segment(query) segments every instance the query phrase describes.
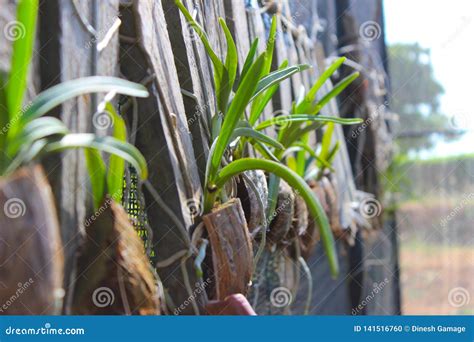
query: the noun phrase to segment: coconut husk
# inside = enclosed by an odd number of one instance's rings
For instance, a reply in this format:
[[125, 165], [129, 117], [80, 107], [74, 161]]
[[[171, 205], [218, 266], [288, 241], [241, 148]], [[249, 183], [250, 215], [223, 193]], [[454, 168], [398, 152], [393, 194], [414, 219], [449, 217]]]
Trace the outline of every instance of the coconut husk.
[[59, 229], [52, 191], [41, 166], [22, 168], [9, 177], [0, 179], [0, 304], [0, 314], [19, 315], [25, 314], [42, 315], [57, 314], [62, 306], [62, 289], [64, 260]]
[[[308, 212], [308, 224], [307, 229], [304, 233], [300, 238], [300, 246], [301, 256], [307, 260], [313, 251], [316, 244], [320, 240], [319, 231], [317, 226], [312, 216]], [[325, 193], [323, 188], [319, 182], [314, 181], [309, 183], [311, 188], [319, 200], [324, 210], [327, 214], [329, 210], [329, 206], [327, 202]]]
[[271, 221], [267, 235], [267, 245], [272, 246], [278, 245], [283, 246], [287, 246], [287, 241], [284, 240], [291, 228], [293, 224], [293, 219], [295, 211], [295, 195], [292, 188], [284, 181], [280, 180], [279, 192], [277, 198], [277, 203], [273, 218]]
[[209, 236], [211, 246], [213, 263], [213, 272], [215, 280], [215, 299], [224, 301], [227, 296], [237, 293], [241, 293], [245, 295], [247, 293], [253, 270], [253, 258], [252, 245], [240, 199], [235, 198], [216, 208], [210, 213], [203, 216], [203, 221]]
[[322, 187], [323, 187], [325, 192], [328, 209], [327, 213], [331, 228], [335, 237], [341, 237], [344, 233], [340, 220], [340, 211], [336, 183], [335, 185], [336, 180], [324, 176], [321, 180]]
[[291, 238], [304, 235], [307, 229], [308, 225], [308, 218], [309, 214], [307, 206], [305, 200], [299, 195], [295, 195], [295, 208], [293, 222], [292, 226], [289, 233]]
[[295, 208], [293, 220], [291, 228], [284, 240], [287, 240], [288, 249], [290, 257], [294, 260], [298, 257], [295, 249], [295, 243], [299, 243], [299, 242], [306, 233], [309, 223], [309, 212], [306, 203], [303, 198], [299, 195], [295, 195]]
[[78, 260], [78, 276], [75, 287], [72, 311], [75, 314], [121, 314], [154, 315], [160, 314], [156, 280], [153, 274], [151, 265], [145, 253], [143, 244], [130, 222], [128, 216], [122, 206], [107, 197], [95, 214], [86, 220], [86, 229], [87, 237]]
[[[340, 211], [336, 185], [334, 180], [332, 180], [325, 175], [319, 182], [311, 181], [309, 184], [315, 194], [319, 200], [328, 218], [331, 229], [336, 238], [340, 238], [345, 234], [340, 222]], [[315, 245], [319, 240], [319, 231], [317, 226], [311, 215], [308, 215], [308, 229], [301, 237], [300, 245], [302, 256], [306, 259], [309, 257], [313, 250]]]
[[[248, 229], [252, 235], [256, 233], [258, 229], [262, 227], [262, 222], [264, 221], [266, 206], [268, 199], [268, 191], [266, 177], [264, 172], [260, 170], [245, 171], [245, 177], [239, 177], [239, 180], [237, 184], [237, 197], [240, 199], [247, 223]], [[257, 195], [248, 182], [253, 182], [254, 186], [260, 193]], [[260, 196], [260, 199], [256, 196]]]

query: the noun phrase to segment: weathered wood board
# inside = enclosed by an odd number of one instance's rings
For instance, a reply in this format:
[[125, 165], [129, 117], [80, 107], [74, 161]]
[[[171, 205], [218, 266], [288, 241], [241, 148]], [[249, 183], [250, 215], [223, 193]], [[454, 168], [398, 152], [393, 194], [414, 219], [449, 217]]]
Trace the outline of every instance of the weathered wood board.
[[[139, 83], [145, 79], [149, 80], [146, 84], [150, 93], [150, 98], [137, 100], [138, 126], [136, 137], [136, 145], [148, 161], [149, 174], [149, 185], [145, 190], [146, 209], [150, 226], [153, 232], [153, 246], [158, 262], [168, 258], [181, 251], [189, 249], [188, 229], [194, 220], [192, 209], [196, 204], [199, 208], [202, 193], [190, 135], [176, 70], [162, 6], [160, 1], [150, 2], [134, 2], [132, 7], [123, 7], [121, 12], [124, 23], [120, 31], [121, 35], [135, 39], [136, 43], [122, 42], [120, 59], [121, 71], [126, 78]], [[178, 306], [185, 302], [189, 295], [186, 289], [179, 262], [158, 270], [165, 289], [174, 304]], [[187, 266], [191, 285], [196, 283], [195, 273], [190, 258]], [[187, 314], [192, 312], [192, 306], [188, 306], [182, 313]]]
[[[96, 52], [96, 47], [106, 35], [117, 18], [118, 10], [118, 0], [80, 2], [54, 0], [41, 2], [39, 20], [39, 47], [36, 52], [38, 56], [41, 82], [41, 89], [46, 89], [60, 82], [96, 74], [114, 76], [117, 72], [117, 59], [118, 35], [113, 35], [108, 43], [100, 53]], [[65, 258], [66, 268], [65, 281], [66, 297], [64, 310], [66, 314], [72, 298], [75, 278], [75, 261], [78, 250], [84, 236], [84, 223], [91, 198], [88, 188], [88, 178], [82, 151], [70, 151], [62, 154], [62, 158], [52, 157], [45, 162], [45, 167], [52, 185], [58, 207], [63, 243], [65, 247]], [[62, 119], [72, 132], [90, 132], [96, 130], [92, 123], [94, 110], [90, 96], [82, 96], [65, 103], [51, 114]], [[86, 28], [87, 23], [93, 27], [95, 32], [91, 33]]]

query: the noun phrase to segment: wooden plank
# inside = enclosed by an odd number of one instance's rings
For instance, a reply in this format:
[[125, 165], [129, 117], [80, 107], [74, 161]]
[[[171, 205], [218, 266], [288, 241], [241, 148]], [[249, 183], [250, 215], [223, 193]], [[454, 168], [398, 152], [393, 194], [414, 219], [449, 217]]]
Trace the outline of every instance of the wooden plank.
[[237, 48], [239, 64], [239, 70], [241, 71], [251, 44], [248, 29], [248, 25], [246, 13], [245, 4], [243, 1], [226, 1], [225, 4], [226, 21], [229, 28], [234, 38]]
[[[48, 88], [57, 83], [94, 74], [115, 75], [117, 62], [117, 35], [111, 37], [109, 44], [99, 53], [95, 53], [95, 47], [107, 33], [111, 25], [111, 19], [117, 18], [118, 0], [82, 2], [62, 1], [53, 1], [41, 2], [40, 8], [39, 25], [40, 45], [38, 50], [41, 82], [41, 89]], [[84, 221], [91, 198], [87, 187], [88, 180], [82, 151], [69, 151], [62, 154], [62, 158], [56, 157], [50, 158], [45, 163], [49, 178], [52, 184], [58, 208], [61, 225], [63, 242], [65, 246], [65, 260], [66, 264], [65, 285], [66, 291], [65, 312], [67, 313], [73, 295], [72, 286], [75, 280], [75, 259], [84, 235]], [[61, 118], [72, 132], [89, 132], [93, 130], [92, 121], [93, 107], [90, 95], [68, 101], [51, 114]], [[92, 35], [86, 28], [86, 22], [94, 27], [97, 36]]]
[[[262, 17], [260, 13], [260, 8], [257, 1], [251, 1], [247, 9], [247, 15], [248, 29], [251, 41], [258, 37], [259, 41], [258, 50], [261, 53], [265, 51], [267, 38], [268, 37]], [[263, 120], [271, 118], [273, 115], [273, 110], [271, 100], [266, 107], [261, 117]], [[270, 132], [266, 130], [267, 134]]]
[[[275, 111], [287, 111], [291, 108], [292, 100], [291, 80], [289, 79], [280, 83], [279, 90], [276, 94], [272, 100], [273, 107]], [[273, 61], [273, 69], [276, 69], [284, 61], [288, 59], [287, 47], [285, 43], [281, 19], [279, 16], [277, 26], [277, 32], [278, 32], [275, 43], [275, 55]]]
[[165, 1], [163, 4], [163, 9], [166, 14], [167, 27], [169, 35], [173, 38], [171, 44], [174, 60], [177, 70], [178, 78], [181, 89], [185, 91], [183, 96], [183, 100], [187, 121], [187, 125], [190, 131], [200, 178], [201, 184], [204, 184], [205, 170], [206, 163], [209, 150], [210, 132], [210, 119], [213, 114], [215, 106], [211, 105], [215, 103], [214, 93], [212, 85], [212, 74], [202, 72], [209, 69], [209, 65], [207, 56], [203, 50], [198, 48], [198, 45], [202, 45], [198, 36], [190, 25], [188, 25], [184, 17], [180, 13], [177, 7], [173, 2]]
[[215, 0], [211, 1], [201, 0], [194, 0], [196, 7], [199, 7], [203, 16], [201, 19], [204, 24], [205, 30], [208, 34], [211, 45], [216, 53], [223, 58], [225, 55], [226, 47], [226, 43], [225, 36], [218, 21], [219, 17], [225, 18], [225, 12], [223, 0]]
[[[147, 160], [150, 173], [148, 186], [145, 192], [148, 219], [153, 233], [153, 246], [158, 262], [168, 258], [181, 251], [189, 249], [189, 236], [187, 230], [194, 222], [188, 206], [196, 204], [199, 208], [202, 192], [195, 160], [189, 157], [194, 155], [191, 139], [189, 135], [179, 83], [161, 1], [135, 1], [132, 7], [123, 7], [121, 12], [124, 24], [121, 28], [121, 35], [138, 39], [136, 43], [121, 42], [121, 71], [129, 80], [140, 81], [146, 78], [151, 79], [147, 84], [150, 95], [149, 99], [137, 99], [138, 127], [135, 143]], [[189, 298], [179, 261], [159, 270], [159, 274], [166, 290], [175, 304], [179, 306]], [[194, 285], [197, 281], [191, 260], [188, 258], [187, 267], [190, 283]], [[187, 306], [181, 313], [193, 313], [192, 306]]]
[[0, 0], [0, 8], [2, 9], [0, 12], [0, 27], [2, 34], [6, 31], [11, 33], [11, 39], [7, 36], [2, 37], [2, 41], [0, 51], [0, 70], [6, 71], [10, 69], [10, 62], [12, 46], [12, 42], [16, 35], [15, 30], [12, 30], [16, 27], [12, 24], [15, 19], [16, 10], [16, 6], [14, 2], [7, 0]]
[[[289, 63], [289, 65], [293, 65], [298, 64], [299, 60], [293, 35], [291, 31], [286, 31], [285, 36], [285, 40], [288, 42], [286, 46], [287, 50], [287, 56]], [[291, 78], [293, 99], [296, 99], [302, 84], [302, 78], [300, 73], [295, 73]]]

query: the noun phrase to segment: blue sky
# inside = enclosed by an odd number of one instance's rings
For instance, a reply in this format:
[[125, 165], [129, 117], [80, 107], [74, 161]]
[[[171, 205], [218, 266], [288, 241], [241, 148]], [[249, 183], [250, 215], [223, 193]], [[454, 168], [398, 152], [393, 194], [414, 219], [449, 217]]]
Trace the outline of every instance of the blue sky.
[[423, 47], [431, 49], [431, 57], [436, 79], [443, 85], [445, 92], [441, 99], [441, 108], [442, 112], [453, 118], [453, 126], [467, 126], [468, 132], [459, 140], [448, 144], [440, 142], [433, 151], [425, 156], [432, 155], [440, 156], [474, 152], [474, 107], [472, 103], [474, 99], [474, 4], [473, 0], [430, 1], [414, 0], [384, 0], [385, 24], [387, 43], [406, 42], [417, 42]]

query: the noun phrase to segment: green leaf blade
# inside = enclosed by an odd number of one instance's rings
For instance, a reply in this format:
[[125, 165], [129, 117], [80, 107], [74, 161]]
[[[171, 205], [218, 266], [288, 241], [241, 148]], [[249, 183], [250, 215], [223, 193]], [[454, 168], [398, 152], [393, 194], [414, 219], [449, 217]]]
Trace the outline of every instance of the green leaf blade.
[[95, 149], [89, 148], [85, 148], [84, 152], [88, 174], [89, 176], [92, 193], [94, 209], [97, 211], [102, 203], [105, 197], [106, 191], [105, 182], [106, 184], [106, 166], [99, 151]]
[[260, 77], [265, 55], [261, 54], [256, 61], [251, 67], [248, 73], [243, 80], [236, 93], [234, 98], [224, 119], [220, 134], [217, 139], [216, 145], [212, 155], [210, 155], [211, 161], [209, 169], [209, 177], [208, 181], [212, 181], [216, 177], [218, 169], [221, 163], [224, 152], [228, 145], [233, 132], [239, 121], [249, 101], [257, 86], [257, 81]]
[[284, 115], [274, 118], [266, 120], [257, 125], [255, 129], [260, 130], [275, 125], [283, 125], [293, 123], [312, 122], [316, 122], [327, 123], [331, 122], [343, 125], [349, 125], [358, 124], [363, 122], [363, 120], [359, 118], [343, 118], [332, 116], [327, 116], [307, 114], [296, 114], [292, 115]]
[[41, 93], [36, 97], [22, 116], [16, 121], [12, 123], [10, 135], [14, 135], [28, 122], [45, 114], [53, 108], [70, 99], [84, 94], [95, 93], [107, 93], [113, 91], [120, 94], [137, 97], [148, 97], [148, 92], [145, 87], [139, 84], [113, 77], [97, 76], [92, 76], [68, 81], [54, 86]]
[[242, 128], [237, 128], [235, 129], [233, 134], [231, 140], [235, 140], [238, 137], [244, 136], [247, 137], [257, 140], [263, 143], [273, 147], [277, 149], [284, 149], [284, 147], [281, 143], [267, 135], [260, 132], [251, 128], [250, 128], [240, 127]]
[[[125, 169], [125, 160], [113, 153], [110, 157], [107, 174], [107, 189], [112, 198], [119, 203], [121, 203], [123, 194], [123, 181]], [[116, 111], [114, 107], [108, 102], [105, 109], [112, 116], [113, 126], [112, 136], [120, 142], [126, 143], [127, 139], [126, 126], [124, 121], [120, 115]]]
[[75, 134], [68, 134], [61, 139], [50, 143], [44, 148], [44, 153], [60, 152], [72, 148], [91, 148], [111, 154], [115, 154], [130, 163], [135, 168], [142, 179], [146, 179], [148, 176], [148, 171], [146, 161], [141, 153], [132, 145], [128, 143], [124, 143], [112, 137], [98, 137], [93, 134], [87, 133], [79, 133]]
[[283, 69], [274, 71], [262, 78], [259, 82], [255, 92], [252, 97], [250, 101], [254, 100], [257, 96], [270, 87], [281, 82], [290, 77], [294, 74], [311, 68], [311, 66], [307, 64], [301, 64], [299, 65], [291, 66]]
[[13, 34], [13, 45], [11, 61], [11, 66], [6, 91], [10, 123], [19, 115], [23, 101], [26, 89], [28, 73], [33, 51], [35, 37], [38, 6], [38, 0], [23, 0], [18, 3], [16, 21], [9, 22], [15, 26], [11, 27]]

